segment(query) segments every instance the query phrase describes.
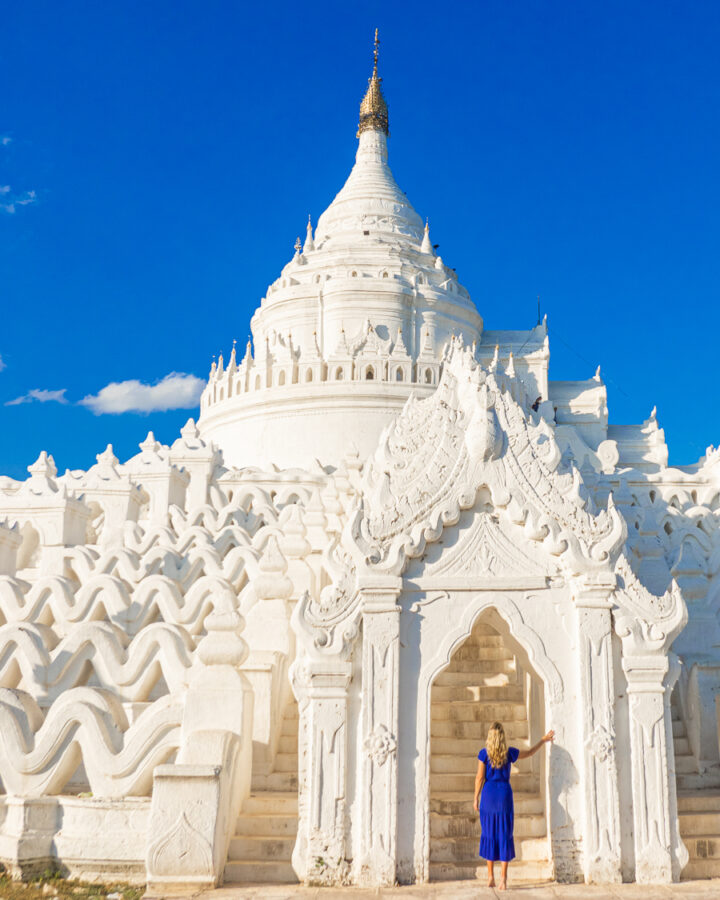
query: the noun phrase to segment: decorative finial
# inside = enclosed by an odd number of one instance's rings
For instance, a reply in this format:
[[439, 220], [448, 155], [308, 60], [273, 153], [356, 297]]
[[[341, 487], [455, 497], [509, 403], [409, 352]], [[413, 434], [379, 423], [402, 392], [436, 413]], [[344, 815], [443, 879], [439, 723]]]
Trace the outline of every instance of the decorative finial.
[[379, 39], [378, 32], [376, 28], [374, 46], [374, 62], [372, 74], [367, 91], [360, 105], [359, 125], [357, 134], [358, 138], [364, 131], [380, 131], [389, 137], [389, 121], [387, 104], [383, 96], [381, 86], [382, 80], [378, 74]]
[[302, 249], [302, 244], [299, 236], [298, 236], [294, 245], [294, 248], [297, 254], [301, 254], [300, 253]]
[[305, 242], [303, 246], [303, 253], [307, 253], [315, 250], [314, 239], [313, 241], [312, 224], [311, 217], [312, 216], [308, 215], [308, 220], [306, 232], [306, 237]]
[[426, 219], [424, 233], [421, 245], [421, 252], [426, 253], [432, 253], [433, 249], [430, 241], [429, 230], [429, 220]]

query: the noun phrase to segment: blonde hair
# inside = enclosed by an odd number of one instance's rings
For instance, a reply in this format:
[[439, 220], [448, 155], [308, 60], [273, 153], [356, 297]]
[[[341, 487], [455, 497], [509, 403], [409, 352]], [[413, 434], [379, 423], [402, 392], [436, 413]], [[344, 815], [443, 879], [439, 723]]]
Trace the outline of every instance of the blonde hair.
[[503, 725], [499, 722], [495, 722], [489, 730], [486, 743], [486, 748], [489, 761], [493, 768], [501, 768], [507, 761], [508, 753], [508, 749]]

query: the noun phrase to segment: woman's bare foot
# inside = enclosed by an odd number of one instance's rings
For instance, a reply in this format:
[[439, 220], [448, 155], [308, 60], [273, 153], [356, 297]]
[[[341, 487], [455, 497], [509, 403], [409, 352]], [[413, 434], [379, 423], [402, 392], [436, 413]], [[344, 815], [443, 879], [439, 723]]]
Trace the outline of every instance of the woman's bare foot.
[[488, 878], [488, 887], [495, 887], [496, 883], [494, 879], [494, 876]]
[[503, 891], [507, 890], [507, 883], [506, 879], [501, 878], [498, 888], [499, 891]]

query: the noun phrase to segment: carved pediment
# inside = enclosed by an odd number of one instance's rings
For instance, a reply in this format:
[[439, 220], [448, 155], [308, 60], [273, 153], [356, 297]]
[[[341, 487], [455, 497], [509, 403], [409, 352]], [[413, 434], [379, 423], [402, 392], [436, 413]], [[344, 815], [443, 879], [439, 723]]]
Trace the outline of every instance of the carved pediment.
[[574, 466], [564, 466], [552, 428], [541, 418], [515, 400], [512, 390], [515, 380], [484, 369], [474, 360], [472, 352], [458, 340], [452, 342], [437, 392], [423, 401], [410, 397], [398, 419], [382, 434], [377, 450], [365, 467], [362, 499], [342, 542], [360, 565], [368, 564], [376, 570], [400, 574], [408, 558], [422, 555], [426, 544], [438, 539], [444, 528], [457, 522], [461, 512], [474, 506], [479, 488], [488, 490], [494, 510], [503, 510], [509, 521], [523, 529], [526, 538], [543, 546], [545, 554], [562, 558], [569, 574], [612, 565], [625, 539], [625, 524], [610, 501], [607, 509], [595, 513], [588, 506], [580, 473]]
[[521, 547], [507, 534], [498, 516], [485, 512], [477, 512], [473, 517], [472, 523], [458, 535], [458, 540], [451, 545], [443, 544], [432, 544], [420, 560], [411, 560], [406, 575], [410, 578], [445, 576], [452, 579], [467, 578], [469, 582], [480, 579], [495, 578], [509, 579], [516, 577], [554, 575], [557, 568], [553, 563], [551, 571], [533, 546]]
[[[346, 626], [356, 613], [359, 582], [366, 577], [430, 574], [461, 577], [531, 575], [574, 577], [597, 572], [611, 573], [626, 536], [626, 526], [610, 498], [607, 509], [596, 512], [586, 499], [580, 473], [573, 465], [565, 466], [551, 426], [514, 397], [523, 395], [514, 376], [483, 369], [460, 340], [453, 340], [443, 364], [442, 378], [435, 394], [421, 401], [411, 395], [399, 417], [382, 433], [376, 453], [365, 464], [360, 496], [338, 542], [326, 556], [325, 567], [333, 582], [322, 590], [320, 600], [308, 599], [297, 607], [296, 617], [303, 620], [318, 649], [341, 646]], [[441, 550], [429, 551], [425, 568], [416, 561], [471, 509], [489, 514], [454, 545], [451, 536]]]

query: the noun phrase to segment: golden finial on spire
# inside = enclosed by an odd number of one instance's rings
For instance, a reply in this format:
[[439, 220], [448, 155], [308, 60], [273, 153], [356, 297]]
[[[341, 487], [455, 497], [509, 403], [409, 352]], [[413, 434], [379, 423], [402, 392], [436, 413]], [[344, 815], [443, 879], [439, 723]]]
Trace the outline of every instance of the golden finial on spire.
[[379, 41], [378, 30], [376, 27], [374, 45], [374, 61], [373, 70], [366, 93], [360, 105], [359, 125], [357, 134], [358, 138], [362, 132], [372, 130], [381, 131], [389, 136], [389, 125], [388, 108], [382, 92], [381, 84], [382, 80], [378, 74]]

